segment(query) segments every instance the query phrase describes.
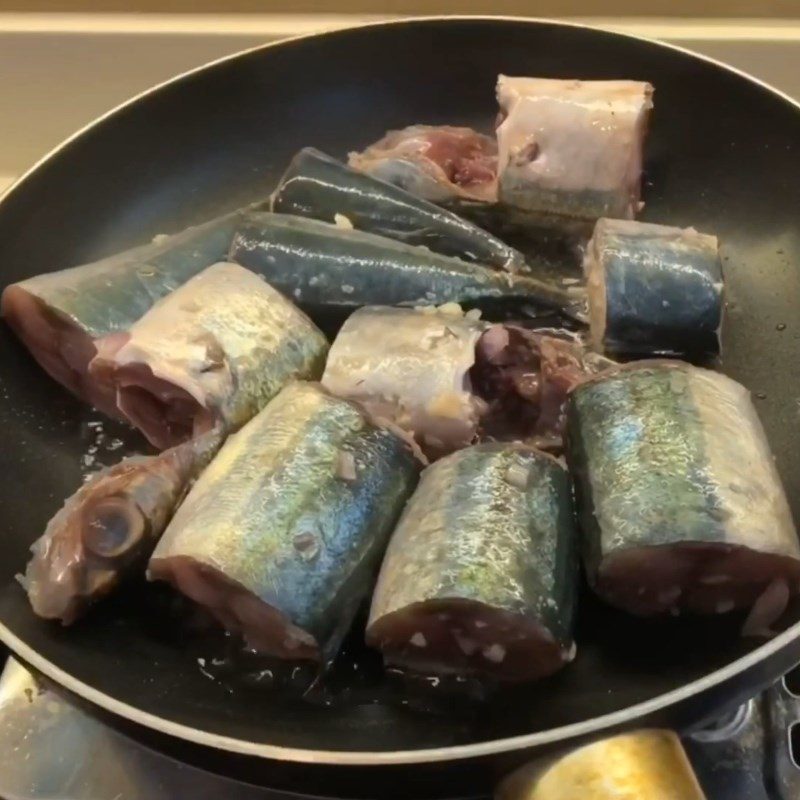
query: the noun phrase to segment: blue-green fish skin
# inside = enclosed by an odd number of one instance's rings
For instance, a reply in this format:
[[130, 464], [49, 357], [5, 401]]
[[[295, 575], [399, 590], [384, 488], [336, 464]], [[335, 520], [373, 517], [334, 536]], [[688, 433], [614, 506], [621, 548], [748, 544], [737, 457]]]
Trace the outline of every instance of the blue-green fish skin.
[[170, 236], [159, 236], [151, 242], [93, 263], [33, 277], [6, 287], [0, 301], [0, 310], [8, 323], [48, 374], [77, 395], [112, 416], [118, 416], [112, 391], [96, 383], [88, 374], [88, 365], [95, 354], [94, 342], [104, 336], [126, 330], [159, 300], [209, 265], [224, 258], [235, 230], [244, 211], [229, 214]]
[[222, 260], [244, 212], [235, 212], [174, 234], [158, 236], [151, 242], [92, 263], [34, 277], [12, 285], [25, 288], [94, 338], [126, 330], [159, 300], [213, 262]]
[[449, 302], [478, 306], [500, 302], [520, 307], [536, 306], [560, 310], [574, 306], [574, 299], [564, 290], [526, 275], [514, 275], [438, 254], [366, 232], [347, 229], [312, 219], [281, 214], [257, 213], [249, 216], [238, 228], [231, 247], [230, 259], [264, 276], [269, 283], [302, 307], [354, 310], [364, 305], [439, 305]]
[[417, 481], [417, 464], [406, 443], [391, 432], [371, 424], [353, 403], [331, 397], [316, 384], [294, 383], [288, 386], [257, 416], [230, 438], [197, 483], [171, 522], [150, 561], [150, 578], [170, 580], [190, 597], [208, 606], [229, 629], [243, 634], [250, 647], [283, 658], [324, 661], [334, 653], [359, 604], [369, 590], [377, 564], [402, 506]]
[[368, 643], [382, 650], [387, 661], [422, 671], [489, 674], [504, 680], [527, 680], [555, 672], [575, 656], [572, 630], [577, 584], [577, 541], [570, 480], [565, 468], [553, 457], [523, 445], [488, 443], [465, 448], [438, 461], [424, 470], [419, 487], [407, 505], [388, 548], [373, 599], [367, 631]]
[[720, 613], [739, 607], [749, 608], [773, 580], [785, 580], [792, 592], [797, 591], [800, 574], [800, 545], [785, 494], [765, 435], [746, 388], [724, 375], [677, 361], [642, 361], [606, 371], [573, 389], [569, 400], [567, 426], [567, 458], [575, 481], [586, 571], [594, 589], [610, 603], [640, 615], [689, 612]]
[[294, 158], [273, 194], [271, 211], [308, 217], [331, 223], [343, 217], [356, 229], [392, 238], [410, 245], [427, 247], [433, 252], [513, 272], [525, 269], [525, 260], [522, 254], [491, 234], [455, 214], [416, 196], [395, 185], [351, 168], [312, 148], [304, 148]]
[[626, 220], [600, 219], [587, 248], [585, 263], [588, 281], [593, 344], [599, 351], [657, 356], [686, 355], [695, 358], [707, 358], [719, 355], [724, 306], [722, 270], [717, 238], [693, 230]]

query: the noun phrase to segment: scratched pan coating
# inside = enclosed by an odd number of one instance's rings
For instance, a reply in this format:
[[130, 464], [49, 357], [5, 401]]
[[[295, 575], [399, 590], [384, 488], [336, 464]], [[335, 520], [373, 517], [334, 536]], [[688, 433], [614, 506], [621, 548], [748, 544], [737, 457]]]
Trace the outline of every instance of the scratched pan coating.
[[[299, 147], [312, 145], [338, 158], [379, 138], [386, 130], [414, 123], [472, 125], [489, 131], [495, 108], [493, 87], [497, 73], [595, 79], [622, 77], [649, 81], [656, 87], [654, 116], [646, 150], [645, 219], [719, 235], [728, 282], [729, 318], [724, 329], [725, 371], [752, 390], [797, 517], [800, 458], [797, 436], [800, 389], [800, 181], [800, 111], [794, 103], [738, 73], [675, 49], [624, 36], [555, 23], [492, 19], [434, 19], [352, 29], [261, 48], [203, 68], [139, 98], [80, 134], [44, 161], [0, 202], [0, 278], [3, 283], [89, 261], [265, 197]], [[695, 720], [760, 688], [800, 658], [800, 624], [763, 646], [738, 639], [736, 623], [632, 620], [584, 596], [579, 608], [576, 662], [551, 679], [503, 693], [485, 705], [447, 714], [394, 702], [381, 683], [371, 656], [353, 645], [368, 677], [329, 707], [255, 690], [229, 690], [205, 677], [183, 641], [163, 626], [152, 594], [135, 585], [69, 631], [35, 620], [13, 576], [25, 563], [28, 547], [80, 479], [82, 458], [95, 435], [86, 423], [95, 417], [44, 375], [4, 326], [0, 332], [0, 486], [0, 638], [26, 661], [121, 721], [127, 731], [186, 760], [264, 784], [332, 796], [401, 796], [412, 778], [420, 798], [475, 795], [491, 787], [495, 774], [551, 746], [605, 729]]]

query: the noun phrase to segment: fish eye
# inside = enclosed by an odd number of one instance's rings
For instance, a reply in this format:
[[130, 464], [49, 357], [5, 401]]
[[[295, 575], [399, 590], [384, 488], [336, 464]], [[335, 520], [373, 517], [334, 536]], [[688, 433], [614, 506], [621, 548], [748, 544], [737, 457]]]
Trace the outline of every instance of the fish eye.
[[82, 527], [82, 538], [84, 546], [95, 555], [105, 558], [117, 558], [129, 552], [145, 535], [147, 524], [143, 512], [131, 501], [123, 497], [105, 497], [89, 507], [84, 516]]

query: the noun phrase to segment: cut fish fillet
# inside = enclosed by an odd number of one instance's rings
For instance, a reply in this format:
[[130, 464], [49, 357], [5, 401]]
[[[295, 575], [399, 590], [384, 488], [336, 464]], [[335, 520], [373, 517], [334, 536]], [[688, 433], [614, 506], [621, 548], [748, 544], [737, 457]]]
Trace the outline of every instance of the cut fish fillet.
[[0, 309], [4, 318], [17, 336], [23, 341], [34, 358], [49, 375], [80, 398], [112, 417], [118, 418], [122, 416], [116, 406], [114, 386], [90, 377], [88, 367], [96, 352], [96, 341], [73, 321], [48, 307], [46, 303], [20, 285], [11, 285], [3, 291]]
[[552, 633], [534, 618], [468, 600], [452, 599], [420, 602], [386, 615], [369, 626], [368, 643], [382, 651], [390, 662], [401, 664], [420, 673], [488, 674], [500, 680], [513, 682], [538, 679], [554, 673], [571, 660], [571, 652], [558, 643]]
[[117, 407], [156, 447], [165, 448], [194, 437], [219, 424], [227, 431], [235, 430], [250, 419], [291, 379], [319, 378], [328, 342], [308, 317], [256, 274], [236, 264], [220, 262], [209, 267], [157, 303], [125, 334], [112, 334], [98, 344], [98, 353], [90, 366], [90, 374], [103, 385], [113, 383], [117, 390]]
[[469, 128], [448, 126], [414, 125], [401, 130], [389, 131], [382, 139], [366, 148], [362, 153], [351, 153], [349, 159], [350, 166], [401, 187], [420, 197], [436, 202], [458, 197], [483, 201], [493, 201], [496, 197], [497, 147], [494, 140]]
[[500, 75], [497, 84], [497, 97], [503, 119], [497, 130], [498, 150], [498, 194], [500, 202], [533, 212], [589, 219], [608, 217], [634, 218], [640, 206], [643, 147], [653, 90], [649, 84], [635, 81], [590, 81], [511, 77]]

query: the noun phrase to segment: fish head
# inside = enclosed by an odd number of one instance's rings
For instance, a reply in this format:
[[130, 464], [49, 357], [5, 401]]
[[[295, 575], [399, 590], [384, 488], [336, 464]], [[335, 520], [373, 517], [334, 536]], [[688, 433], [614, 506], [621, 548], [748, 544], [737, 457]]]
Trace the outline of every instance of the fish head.
[[33, 556], [21, 581], [28, 593], [35, 612], [42, 617], [59, 619], [69, 625], [93, 602], [111, 591], [126, 574], [145, 562], [175, 509], [185, 495], [199, 462], [209, 460], [222, 440], [219, 431], [214, 432], [155, 456], [134, 456], [96, 475], [65, 503], [64, 507], [52, 518], [44, 534], [32, 547]]

